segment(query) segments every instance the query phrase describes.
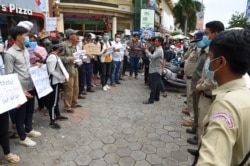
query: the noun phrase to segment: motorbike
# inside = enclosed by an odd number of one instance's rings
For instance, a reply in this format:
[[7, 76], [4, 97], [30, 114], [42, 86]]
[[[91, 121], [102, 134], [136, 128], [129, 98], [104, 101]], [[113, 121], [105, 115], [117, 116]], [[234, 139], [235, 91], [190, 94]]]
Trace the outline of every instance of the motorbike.
[[183, 71], [185, 60], [184, 62], [183, 52], [182, 50], [178, 50], [176, 56], [171, 62], [167, 62], [164, 69], [163, 79], [168, 83], [174, 86], [179, 87], [185, 88], [186, 86], [186, 80], [184, 78], [184, 69]]

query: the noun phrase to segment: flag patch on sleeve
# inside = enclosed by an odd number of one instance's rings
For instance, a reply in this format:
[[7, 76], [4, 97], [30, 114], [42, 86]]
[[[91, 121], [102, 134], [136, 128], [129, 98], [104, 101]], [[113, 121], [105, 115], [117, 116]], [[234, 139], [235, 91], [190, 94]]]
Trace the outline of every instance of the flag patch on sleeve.
[[220, 112], [218, 113], [217, 113], [211, 116], [210, 119], [212, 121], [216, 120], [217, 119], [222, 119], [226, 121], [224, 122], [226, 122], [229, 129], [233, 129], [234, 128], [234, 124], [232, 118], [226, 113]]

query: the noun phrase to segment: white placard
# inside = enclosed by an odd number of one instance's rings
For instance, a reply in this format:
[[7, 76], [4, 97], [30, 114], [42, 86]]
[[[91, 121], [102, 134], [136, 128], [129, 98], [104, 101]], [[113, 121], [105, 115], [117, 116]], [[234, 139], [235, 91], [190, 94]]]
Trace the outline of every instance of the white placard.
[[58, 60], [58, 64], [65, 77], [68, 82], [69, 79], [69, 74], [65, 68], [60, 58]]
[[107, 49], [107, 53], [113, 53], [113, 47], [112, 46], [108, 48]]
[[47, 32], [51, 31], [55, 31], [57, 26], [57, 18], [55, 17], [47, 17], [46, 20], [46, 30]]
[[77, 59], [79, 59], [86, 55], [86, 51], [84, 50], [77, 50], [77, 52], [73, 53], [73, 56]]
[[0, 114], [1, 114], [12, 109], [18, 107], [16, 106], [20, 105], [24, 104], [27, 100], [27, 99], [24, 94], [23, 90], [19, 81], [18, 76], [17, 74], [9, 74], [7, 75], [0, 75], [0, 90], [1, 88], [0, 95]]
[[48, 94], [53, 91], [53, 90], [50, 85], [49, 77], [46, 64], [45, 64], [40, 67], [40, 68], [36, 66], [30, 68], [30, 72], [31, 76], [33, 82], [39, 98], [46, 96]]

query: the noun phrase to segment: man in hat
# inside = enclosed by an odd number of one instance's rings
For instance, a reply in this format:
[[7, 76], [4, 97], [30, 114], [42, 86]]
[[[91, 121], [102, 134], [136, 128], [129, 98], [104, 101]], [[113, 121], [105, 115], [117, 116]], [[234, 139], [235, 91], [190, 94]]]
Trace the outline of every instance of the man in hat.
[[78, 107], [82, 107], [82, 106], [78, 104], [79, 87], [78, 74], [78, 66], [74, 63], [76, 59], [73, 55], [73, 53], [77, 51], [76, 49], [76, 45], [78, 41], [77, 34], [78, 31], [72, 29], [69, 29], [65, 30], [66, 41], [63, 44], [63, 52], [60, 54], [59, 55], [66, 69], [69, 74], [69, 80], [63, 84], [64, 96], [64, 111], [68, 112], [69, 113], [74, 113], [73, 107], [74, 108]]

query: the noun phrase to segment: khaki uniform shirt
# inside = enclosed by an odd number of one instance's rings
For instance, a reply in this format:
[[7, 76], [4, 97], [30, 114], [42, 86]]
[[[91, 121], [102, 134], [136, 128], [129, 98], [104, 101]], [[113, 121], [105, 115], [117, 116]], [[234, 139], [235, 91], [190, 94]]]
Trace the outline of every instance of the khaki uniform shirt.
[[200, 49], [195, 46], [195, 48], [194, 46], [191, 50], [190, 48], [190, 51], [186, 52], [185, 55], [187, 57], [187, 61], [186, 59], [184, 67], [184, 72], [186, 76], [192, 76], [193, 73], [196, 67], [196, 64], [198, 60], [200, 53]]
[[75, 64], [70, 61], [70, 58], [73, 57], [73, 53], [76, 52], [76, 46], [72, 45], [73, 44], [68, 41], [65, 41], [63, 45], [64, 50], [63, 52], [59, 54], [59, 56], [61, 59], [67, 71], [71, 77], [75, 75], [75, 66], [76, 68]]
[[[201, 139], [201, 147], [199, 152], [199, 156], [197, 165], [200, 166], [214, 165], [223, 166], [234, 166], [238, 165], [245, 156], [250, 149], [250, 129], [249, 131], [250, 122], [249, 118], [250, 112], [250, 92], [246, 85], [245, 81], [242, 77], [242, 79], [233, 80], [219, 87], [213, 91], [213, 95], [216, 95], [216, 98], [210, 107], [208, 113], [205, 117], [203, 121], [203, 133]], [[247, 165], [250, 164], [250, 160], [248, 160]]]

